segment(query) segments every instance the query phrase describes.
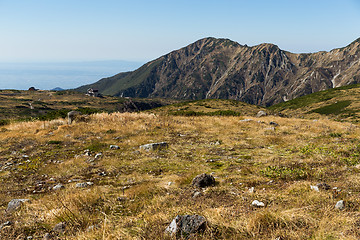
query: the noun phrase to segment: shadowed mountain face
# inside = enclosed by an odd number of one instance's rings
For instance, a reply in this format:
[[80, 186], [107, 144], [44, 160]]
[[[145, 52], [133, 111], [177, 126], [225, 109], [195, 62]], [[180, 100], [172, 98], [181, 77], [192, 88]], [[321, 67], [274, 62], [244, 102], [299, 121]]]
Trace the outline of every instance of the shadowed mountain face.
[[146, 64], [133, 72], [121, 73], [112, 77], [103, 79], [93, 84], [82, 86], [76, 90], [83, 91], [90, 87], [97, 88], [101, 93], [118, 96], [131, 97], [152, 98], [156, 97], [182, 99], [198, 99], [215, 98], [240, 100], [248, 103], [267, 106], [315, 92], [326, 89], [360, 82], [360, 38], [346, 47], [328, 52], [321, 52], [310, 54], [296, 54], [281, 50], [274, 44], [262, 44], [252, 47], [244, 46], [227, 39], [204, 38], [179, 50], [172, 52]]

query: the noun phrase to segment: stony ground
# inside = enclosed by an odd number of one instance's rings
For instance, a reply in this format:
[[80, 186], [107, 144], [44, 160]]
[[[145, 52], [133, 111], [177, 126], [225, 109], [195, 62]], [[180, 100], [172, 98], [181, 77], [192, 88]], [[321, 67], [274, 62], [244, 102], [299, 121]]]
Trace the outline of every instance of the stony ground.
[[[177, 215], [200, 215], [206, 219], [206, 231], [192, 235], [190, 239], [360, 239], [360, 210], [360, 176], [360, 146], [358, 126], [324, 119], [312, 120], [267, 116], [262, 118], [205, 116], [192, 117], [159, 115], [139, 113], [94, 114], [85, 122], [77, 122], [69, 126], [64, 119], [17, 123], [1, 127], [0, 136], [0, 239], [173, 239], [164, 231]], [[192, 185], [193, 178], [203, 172], [215, 177], [215, 185], [201, 188]], [[141, 144], [167, 142], [166, 146], [156, 149], [140, 149]], [[10, 209], [8, 204], [13, 199], [27, 199]]]

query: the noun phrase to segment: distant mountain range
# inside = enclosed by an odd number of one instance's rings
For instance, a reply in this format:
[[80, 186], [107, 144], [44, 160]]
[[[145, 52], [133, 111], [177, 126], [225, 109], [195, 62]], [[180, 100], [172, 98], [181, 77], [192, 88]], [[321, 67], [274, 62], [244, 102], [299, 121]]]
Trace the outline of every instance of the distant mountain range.
[[179, 99], [203, 99], [214, 98], [239, 100], [253, 104], [268, 106], [322, 90], [360, 82], [360, 38], [343, 48], [335, 49], [328, 52], [297, 54], [282, 50], [276, 45], [266, 43], [251, 47], [227, 39], [205, 38], [183, 48], [165, 55], [146, 64], [134, 71], [120, 73], [112, 77], [102, 79], [95, 83], [76, 88], [80, 91], [86, 91], [89, 87], [98, 89], [101, 94], [128, 97], [152, 98], [157, 97]]

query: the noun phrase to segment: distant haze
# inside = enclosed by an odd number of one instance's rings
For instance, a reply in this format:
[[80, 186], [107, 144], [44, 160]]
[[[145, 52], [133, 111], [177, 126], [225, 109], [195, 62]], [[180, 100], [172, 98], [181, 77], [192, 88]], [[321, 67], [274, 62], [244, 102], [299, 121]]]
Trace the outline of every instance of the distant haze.
[[131, 71], [136, 69], [143, 64], [139, 62], [121, 61], [91, 61], [87, 62], [59, 62], [37, 63], [0, 63], [0, 89], [11, 89], [26, 90], [30, 87], [34, 87], [43, 90], [48, 90], [57, 87], [65, 89], [69, 89], [78, 87], [82, 85], [89, 84], [98, 81], [99, 79], [112, 76], [120, 72]]

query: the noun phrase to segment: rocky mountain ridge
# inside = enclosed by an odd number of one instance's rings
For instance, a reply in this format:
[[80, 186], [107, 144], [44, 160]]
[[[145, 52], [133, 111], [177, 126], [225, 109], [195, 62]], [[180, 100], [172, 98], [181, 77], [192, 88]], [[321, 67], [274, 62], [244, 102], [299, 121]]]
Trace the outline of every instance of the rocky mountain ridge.
[[194, 43], [147, 63], [133, 72], [122, 73], [76, 89], [83, 92], [90, 87], [99, 89], [101, 93], [116, 96], [150, 98], [156, 97], [180, 99], [203, 99], [214, 98], [238, 100], [253, 104], [267, 106], [315, 92], [331, 88], [360, 82], [360, 38], [343, 48], [334, 49], [328, 52], [322, 52], [303, 54], [297, 54], [282, 50], [277, 45], [266, 43], [251, 47], [227, 39], [205, 38]]

